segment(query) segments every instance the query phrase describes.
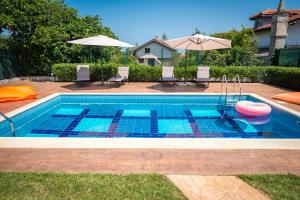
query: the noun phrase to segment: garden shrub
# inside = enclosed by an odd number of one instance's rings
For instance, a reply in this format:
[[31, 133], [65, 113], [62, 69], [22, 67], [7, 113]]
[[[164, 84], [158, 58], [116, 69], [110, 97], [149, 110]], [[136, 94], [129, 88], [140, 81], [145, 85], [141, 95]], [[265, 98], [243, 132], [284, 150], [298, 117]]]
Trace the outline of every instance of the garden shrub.
[[76, 78], [76, 64], [62, 63], [61, 64], [57, 64], [53, 65], [52, 70], [53, 75], [63, 81], [74, 81]]
[[278, 86], [292, 89], [296, 90], [300, 90], [300, 68], [292, 67], [268, 67], [266, 70], [266, 72], [264, 78], [263, 77], [264, 82], [270, 84]]
[[[286, 67], [275, 67], [267, 66], [269, 67], [247, 66], [226, 66], [228, 67], [210, 66], [210, 77], [220, 81], [225, 73], [229, 81], [233, 79], [238, 74], [242, 81], [257, 82], [262, 82], [292, 89], [300, 89], [300, 68]], [[136, 64], [129, 64], [130, 71], [129, 76], [129, 81], [134, 82], [155, 82], [160, 80], [161, 78], [162, 71], [160, 66], [147, 66]], [[111, 63], [107, 64], [90, 64], [91, 81], [101, 81], [101, 75], [103, 69], [104, 81], [116, 75], [118, 66], [125, 66], [121, 64]], [[53, 74], [61, 80], [64, 81], [74, 81], [76, 78], [76, 64], [60, 63], [62, 64], [55, 64], [52, 69]], [[195, 80], [197, 72], [197, 67], [193, 66], [188, 66], [186, 67], [175, 67], [175, 77], [182, 81], [184, 76], [185, 79], [190, 81]]]

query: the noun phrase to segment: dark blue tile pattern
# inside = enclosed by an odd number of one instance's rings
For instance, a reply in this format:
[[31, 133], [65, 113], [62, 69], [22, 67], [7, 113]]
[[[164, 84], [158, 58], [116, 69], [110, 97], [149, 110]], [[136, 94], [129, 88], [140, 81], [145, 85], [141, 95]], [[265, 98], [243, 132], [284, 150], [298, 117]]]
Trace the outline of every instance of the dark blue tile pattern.
[[116, 112], [116, 114], [113, 119], [108, 131], [108, 134], [112, 136], [115, 134], [118, 126], [118, 124], [122, 116], [123, 110], [120, 110]]
[[[246, 116], [230, 116], [223, 110], [218, 110], [222, 117], [235, 131], [221, 134], [219, 133], [209, 133], [209, 134], [201, 132], [197, 124], [196, 120], [207, 119], [221, 119], [221, 117], [209, 116], [193, 117], [193, 116], [190, 110], [184, 110], [185, 116], [181, 116], [177, 115], [173, 116], [165, 116], [159, 117], [157, 110], [151, 110], [151, 114], [150, 117], [136, 116], [122, 116], [124, 110], [118, 110], [115, 114], [115, 116], [99, 115], [97, 113], [89, 114], [90, 109], [85, 109], [78, 115], [69, 115], [55, 114], [51, 116], [54, 118], [72, 118], [73, 120], [65, 130], [47, 130], [46, 126], [44, 131], [44, 129], [35, 129], [31, 131], [31, 133], [42, 134], [56, 134], [62, 137], [133, 137], [156, 138], [203, 138], [226, 137], [241, 137], [245, 138], [252, 137], [250, 138], [262, 137], [262, 133], [247, 133], [236, 123], [234, 119], [246, 119], [252, 117]], [[163, 134], [159, 133], [158, 122], [159, 119], [187, 119], [192, 130], [193, 134], [184, 133], [180, 134]], [[112, 118], [112, 123], [111, 123], [107, 132], [103, 132], [73, 131], [83, 118]], [[138, 122], [138, 120], [149, 120], [150, 126], [150, 132], [136, 132], [130, 133], [123, 131], [118, 128], [121, 118], [123, 122], [127, 120], [132, 120]], [[145, 130], [144, 128], [139, 130]]]
[[151, 129], [151, 134], [153, 135], [158, 134], [158, 122], [157, 111], [153, 110], [151, 112], [151, 123], [150, 121], [151, 125], [150, 123]]
[[199, 128], [190, 110], [186, 110], [184, 111], [186, 115], [192, 129], [193, 133], [195, 136], [196, 137], [200, 135], [201, 135]]

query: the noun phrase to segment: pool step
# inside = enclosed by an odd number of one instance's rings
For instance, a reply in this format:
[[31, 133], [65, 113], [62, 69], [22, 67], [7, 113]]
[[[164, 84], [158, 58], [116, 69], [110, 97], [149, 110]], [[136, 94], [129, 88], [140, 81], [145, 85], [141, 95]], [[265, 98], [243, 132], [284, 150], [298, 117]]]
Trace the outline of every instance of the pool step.
[[235, 104], [240, 100], [238, 98], [234, 97], [230, 98], [227, 98], [226, 105], [229, 106], [235, 106]]

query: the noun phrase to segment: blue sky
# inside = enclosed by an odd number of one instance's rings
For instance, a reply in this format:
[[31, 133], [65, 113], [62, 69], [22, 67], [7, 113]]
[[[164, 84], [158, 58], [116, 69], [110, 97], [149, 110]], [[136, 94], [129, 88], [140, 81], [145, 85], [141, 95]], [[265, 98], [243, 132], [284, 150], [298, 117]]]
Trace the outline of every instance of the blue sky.
[[[252, 26], [252, 22], [247, 19], [252, 15], [264, 9], [271, 8], [276, 8], [279, 0], [65, 0], [66, 4], [74, 8], [78, 9], [81, 16], [90, 15], [99, 15], [102, 19], [103, 24], [110, 27], [118, 36], [122, 40], [133, 44], [137, 43], [140, 44], [157, 36], [161, 37], [163, 33], [166, 33], [168, 39], [190, 35], [194, 32], [196, 27], [202, 32], [208, 33], [221, 32], [229, 30], [233, 28], [239, 28], [242, 24], [246, 26]], [[300, 0], [286, 0], [286, 7], [290, 9], [300, 9]]]

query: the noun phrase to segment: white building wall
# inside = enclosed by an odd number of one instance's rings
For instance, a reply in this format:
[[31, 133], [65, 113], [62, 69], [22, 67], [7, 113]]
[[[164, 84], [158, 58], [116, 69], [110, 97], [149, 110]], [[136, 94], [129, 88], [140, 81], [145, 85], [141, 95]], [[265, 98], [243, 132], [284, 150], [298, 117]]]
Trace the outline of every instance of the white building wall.
[[286, 45], [290, 46], [291, 45], [295, 45], [300, 46], [300, 21], [295, 21], [297, 22], [293, 25], [289, 25], [288, 30], [288, 36], [286, 41]]
[[[300, 21], [298, 21], [293, 25], [289, 25], [288, 30], [288, 34], [285, 45], [290, 46], [300, 46]], [[262, 31], [256, 32], [256, 34], [258, 41], [258, 47], [261, 48], [269, 48], [270, 40], [270, 30], [265, 30], [267, 31]]]
[[268, 30], [266, 31], [262, 31], [256, 32], [256, 34], [258, 41], [258, 47], [261, 48], [269, 48], [270, 42], [270, 31]]
[[173, 52], [169, 49], [158, 44], [154, 42], [150, 44], [149, 44], [146, 46], [136, 51], [136, 55], [137, 57], [141, 57], [141, 56], [145, 55], [145, 48], [150, 48], [150, 52], [151, 54], [156, 56], [160, 58], [161, 58], [161, 48], [163, 48], [163, 57], [166, 58], [171, 58]]

